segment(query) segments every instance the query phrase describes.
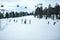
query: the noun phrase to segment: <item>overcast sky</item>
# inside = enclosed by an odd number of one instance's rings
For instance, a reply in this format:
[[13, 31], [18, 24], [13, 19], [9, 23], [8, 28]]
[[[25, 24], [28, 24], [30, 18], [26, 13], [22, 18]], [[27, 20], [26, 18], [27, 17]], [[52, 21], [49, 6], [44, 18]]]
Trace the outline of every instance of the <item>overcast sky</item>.
[[[48, 7], [49, 4], [53, 5], [51, 6], [54, 7], [57, 2], [60, 6], [60, 0], [0, 0], [0, 5], [3, 4], [4, 6], [3, 10], [4, 9], [8, 9], [13, 10], [18, 10], [22, 11], [20, 10], [25, 11], [30, 11], [28, 12], [33, 11], [34, 11], [35, 7], [35, 5], [40, 4], [38, 3], [42, 3], [43, 4], [43, 8]], [[18, 4], [20, 7], [19, 8], [15, 6]], [[27, 6], [27, 9], [25, 9], [25, 6]], [[1, 10], [1, 6], [0, 8]]]

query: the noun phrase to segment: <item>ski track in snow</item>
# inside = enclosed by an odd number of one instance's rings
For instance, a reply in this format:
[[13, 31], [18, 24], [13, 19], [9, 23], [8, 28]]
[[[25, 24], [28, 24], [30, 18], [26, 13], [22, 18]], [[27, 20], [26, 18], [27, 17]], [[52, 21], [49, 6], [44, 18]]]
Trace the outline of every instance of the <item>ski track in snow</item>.
[[[47, 19], [46, 21], [43, 17], [42, 19], [34, 18], [34, 16], [25, 16], [27, 17], [23, 17], [14, 18], [2, 19], [0, 20], [4, 22], [0, 23], [2, 24], [1, 27], [3, 29], [0, 29], [0, 40], [60, 40], [60, 19], [59, 21], [58, 19], [59, 22], [57, 22], [56, 21], [58, 20], [56, 20], [53, 21], [52, 19]], [[23, 21], [26, 19], [27, 19], [27, 23], [25, 25], [24, 22], [20, 22], [22, 21], [20, 20], [23, 18]], [[31, 24], [29, 24], [29, 19], [31, 19]], [[54, 25], [52, 24], [55, 22], [56, 22], [57, 23]], [[11, 22], [8, 21], [11, 20]], [[49, 25], [48, 23], [49, 20]], [[15, 19], [15, 23], [14, 21]], [[17, 21], [17, 22], [16, 23], [16, 21]]]

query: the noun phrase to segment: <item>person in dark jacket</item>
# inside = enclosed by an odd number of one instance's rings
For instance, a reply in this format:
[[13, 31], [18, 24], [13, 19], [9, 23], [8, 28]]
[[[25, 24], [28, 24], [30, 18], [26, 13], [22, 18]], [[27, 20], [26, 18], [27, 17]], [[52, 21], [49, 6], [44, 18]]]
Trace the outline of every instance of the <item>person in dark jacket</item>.
[[24, 22], [26, 25], [26, 20], [27, 22], [26, 18]]
[[49, 25], [49, 20], [48, 23]]
[[53, 25], [57, 24], [56, 23], [55, 21]]
[[15, 23], [15, 18], [14, 21]]

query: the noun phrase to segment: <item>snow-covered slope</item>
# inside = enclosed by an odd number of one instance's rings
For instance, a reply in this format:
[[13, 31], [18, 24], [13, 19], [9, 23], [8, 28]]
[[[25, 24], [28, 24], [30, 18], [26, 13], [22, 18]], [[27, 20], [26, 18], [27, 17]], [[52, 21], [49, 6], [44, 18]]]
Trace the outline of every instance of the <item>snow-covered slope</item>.
[[[60, 21], [59, 19], [57, 23], [57, 20], [52, 21], [54, 20], [50, 19], [45, 20], [43, 17], [42, 19], [34, 18], [34, 16], [27, 16], [25, 17], [21, 17], [15, 18], [1, 19], [1, 21], [4, 20], [6, 21], [3, 21], [0, 29], [0, 40], [60, 40]], [[24, 22], [25, 18], [27, 21], [26, 22], [28, 23], [24, 24]], [[31, 19], [31, 24], [29, 24], [29, 19]], [[56, 24], [54, 26], [53, 23], [56, 22]], [[23, 22], [21, 22], [21, 19], [23, 19]], [[15, 19], [16, 22], [14, 22]], [[48, 23], [49, 20], [49, 25]], [[10, 22], [9, 23], [9, 21], [10, 21]], [[4, 24], [4, 22], [5, 22], [5, 23]], [[2, 28], [2, 29], [1, 30], [1, 28]]]

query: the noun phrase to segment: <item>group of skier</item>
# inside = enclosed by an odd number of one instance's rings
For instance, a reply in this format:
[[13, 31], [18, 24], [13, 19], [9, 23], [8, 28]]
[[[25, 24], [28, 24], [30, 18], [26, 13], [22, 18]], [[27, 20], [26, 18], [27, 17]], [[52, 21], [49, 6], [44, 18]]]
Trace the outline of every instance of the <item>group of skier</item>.
[[[21, 24], [27, 24], [27, 19], [23, 19], [22, 17], [21, 22]], [[30, 20], [29, 18], [28, 23], [31, 24], [31, 19]], [[14, 20], [12, 21], [17, 22], [19, 21], [14, 19]], [[55, 22], [52, 24], [55, 25], [57, 23]], [[50, 23], [48, 20], [48, 25]], [[8, 21], [11, 22], [11, 19]], [[58, 21], [57, 20], [57, 22], [58, 22]]]
[[[55, 22], [52, 24], [55, 25], [57, 23]], [[49, 25], [49, 20], [48, 23]]]
[[[22, 17], [21, 22], [22, 25], [23, 23], [26, 24], [27, 23], [27, 19], [22, 20], [24, 19]], [[29, 24], [31, 24], [31, 19], [29, 19]], [[14, 19], [14, 20], [12, 21], [17, 22], [19, 21]], [[8, 21], [11, 22], [11, 19]]]
[[[21, 21], [21, 22], [25, 24], [27, 23], [27, 19], [23, 20], [22, 18]], [[29, 19], [29, 24], [31, 24], [31, 19]]]

